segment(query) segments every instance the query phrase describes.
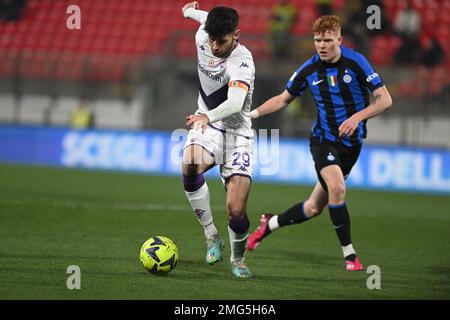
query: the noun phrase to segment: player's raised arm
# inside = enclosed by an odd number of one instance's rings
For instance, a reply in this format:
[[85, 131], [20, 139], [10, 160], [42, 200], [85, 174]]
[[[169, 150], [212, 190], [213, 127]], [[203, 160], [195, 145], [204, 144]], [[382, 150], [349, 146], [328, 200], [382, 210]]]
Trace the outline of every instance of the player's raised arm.
[[392, 99], [386, 86], [382, 86], [373, 91], [374, 101], [364, 109], [356, 113], [352, 116], [343, 122], [339, 128], [339, 136], [351, 136], [358, 126], [361, 121], [370, 119], [380, 114], [388, 109], [392, 106]]
[[290, 104], [296, 97], [292, 95], [286, 90], [280, 94], [271, 98], [262, 104], [262, 105], [250, 112], [250, 117], [254, 119], [255, 118], [273, 113], [282, 109]]
[[182, 13], [185, 18], [189, 18], [194, 20], [202, 24], [205, 22], [208, 14], [208, 12], [200, 10], [199, 9], [199, 3], [196, 1], [192, 2], [190, 2], [186, 4], [182, 7]]

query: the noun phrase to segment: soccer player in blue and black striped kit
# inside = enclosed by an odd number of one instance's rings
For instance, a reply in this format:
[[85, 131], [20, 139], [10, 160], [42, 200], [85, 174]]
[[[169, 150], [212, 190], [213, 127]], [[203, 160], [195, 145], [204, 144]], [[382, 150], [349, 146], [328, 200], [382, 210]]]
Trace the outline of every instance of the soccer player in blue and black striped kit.
[[[346, 270], [352, 271], [363, 270], [363, 266], [357, 256], [352, 244], [349, 215], [345, 200], [345, 181], [359, 156], [363, 141], [367, 134], [366, 121], [391, 107], [392, 100], [388, 91], [380, 77], [374, 70], [365, 57], [357, 52], [342, 45], [341, 26], [337, 16], [322, 16], [315, 21], [313, 26], [314, 42], [317, 54], [302, 65], [290, 78], [284, 91], [279, 95], [273, 97], [251, 112], [251, 117], [255, 118], [275, 112], [287, 106], [308, 87], [314, 98], [318, 114], [317, 119], [312, 128], [310, 138], [310, 147], [319, 181], [316, 184], [309, 198], [303, 202], [294, 205], [286, 211], [278, 215], [263, 214], [258, 229], [248, 238], [248, 250], [254, 250], [266, 236], [276, 229], [288, 225], [302, 223], [320, 214], [327, 205], [333, 226], [337, 234], [346, 264]], [[370, 93], [375, 98], [369, 102]]]

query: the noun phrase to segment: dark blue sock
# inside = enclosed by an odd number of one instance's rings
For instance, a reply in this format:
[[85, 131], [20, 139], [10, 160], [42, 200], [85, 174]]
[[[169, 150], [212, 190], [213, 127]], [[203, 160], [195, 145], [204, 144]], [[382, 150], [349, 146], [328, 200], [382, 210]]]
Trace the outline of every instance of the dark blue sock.
[[294, 205], [286, 211], [282, 213], [278, 216], [278, 222], [280, 226], [280, 227], [293, 224], [298, 224], [303, 222], [309, 219], [306, 215], [303, 207], [304, 203], [302, 202]]
[[346, 246], [352, 243], [351, 238], [351, 230], [350, 219], [348, 211], [345, 202], [338, 205], [329, 205], [329, 211], [332, 222], [337, 235], [340, 242], [341, 246]]

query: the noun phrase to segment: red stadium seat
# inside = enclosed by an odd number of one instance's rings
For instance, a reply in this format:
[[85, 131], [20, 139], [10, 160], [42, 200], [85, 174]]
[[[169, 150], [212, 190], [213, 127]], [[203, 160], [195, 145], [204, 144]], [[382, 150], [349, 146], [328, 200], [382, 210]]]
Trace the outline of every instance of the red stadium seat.
[[[7, 50], [25, 50], [30, 58], [26, 61], [41, 62], [41, 65], [30, 66], [29, 73], [33, 76], [49, 76], [46, 65], [51, 62], [40, 61], [48, 54], [57, 61], [56, 76], [80, 79], [83, 75], [81, 65], [87, 61], [93, 68], [92, 78], [102, 79], [119, 79], [123, 74], [125, 67], [117, 67], [114, 62], [122, 59], [134, 63], [141, 60], [148, 55], [160, 55], [166, 53], [166, 45], [173, 41], [176, 54], [182, 57], [194, 57], [196, 53], [192, 35], [199, 26], [196, 22], [184, 19], [181, 14], [181, 7], [186, 1], [114, 0], [79, 0], [75, 2], [81, 9], [81, 30], [69, 30], [65, 28], [66, 8], [74, 2], [69, 0], [29, 0], [25, 12], [21, 21], [10, 23], [0, 22], [0, 50], [4, 57]], [[207, 10], [220, 3], [238, 8], [241, 18], [242, 39], [258, 59], [267, 59], [269, 55], [266, 45], [267, 26], [276, 0], [230, 0], [222, 3], [212, 0], [203, 0], [200, 8]], [[442, 13], [450, 10], [450, 1], [431, 0], [415, 1], [415, 7], [420, 10], [424, 32], [432, 31], [439, 37], [448, 56], [450, 48], [448, 43], [450, 24], [450, 17]], [[298, 19], [293, 31], [296, 36], [310, 35], [312, 23], [317, 16], [316, 0], [290, 0], [298, 9]], [[393, 36], [383, 36], [372, 40], [372, 57], [374, 64], [388, 64], [400, 44], [399, 39]], [[384, 2], [388, 18], [392, 20], [398, 12], [406, 6], [406, 0]], [[335, 0], [333, 6], [335, 10], [345, 9], [345, 0]], [[93, 55], [97, 58], [80, 61], [81, 57], [88, 57]], [[0, 72], [8, 72], [3, 62]], [[67, 52], [74, 54], [69, 59], [66, 54]], [[110, 58], [102, 60], [101, 56]]]

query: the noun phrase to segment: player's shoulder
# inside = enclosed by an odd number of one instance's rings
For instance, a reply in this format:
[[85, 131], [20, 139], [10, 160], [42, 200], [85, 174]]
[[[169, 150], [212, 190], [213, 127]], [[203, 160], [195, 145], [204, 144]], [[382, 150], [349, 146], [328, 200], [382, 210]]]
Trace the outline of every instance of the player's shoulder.
[[240, 58], [244, 58], [248, 59], [253, 60], [253, 56], [250, 50], [242, 44], [238, 44], [238, 45], [231, 56], [229, 57], [231, 58], [235, 57]]
[[318, 56], [317, 54], [312, 57], [304, 62], [300, 67], [296, 69], [295, 74], [297, 74], [297, 75], [301, 73], [303, 74], [306, 73], [310, 73], [314, 72], [315, 68], [320, 60], [319, 55]]
[[369, 63], [366, 57], [357, 51], [351, 48], [346, 47], [342, 45], [341, 48], [341, 50], [342, 56], [357, 63], [362, 66], [364, 66], [368, 64]]
[[253, 57], [251, 51], [241, 44], [239, 44], [232, 53], [227, 59], [228, 63], [235, 66], [239, 68], [244, 67], [254, 68], [254, 64]]
[[195, 33], [195, 38], [196, 42], [201, 43], [207, 42], [208, 40], [208, 35], [206, 31], [204, 30], [205, 26], [204, 24], [201, 24], [197, 30], [196, 35]]

